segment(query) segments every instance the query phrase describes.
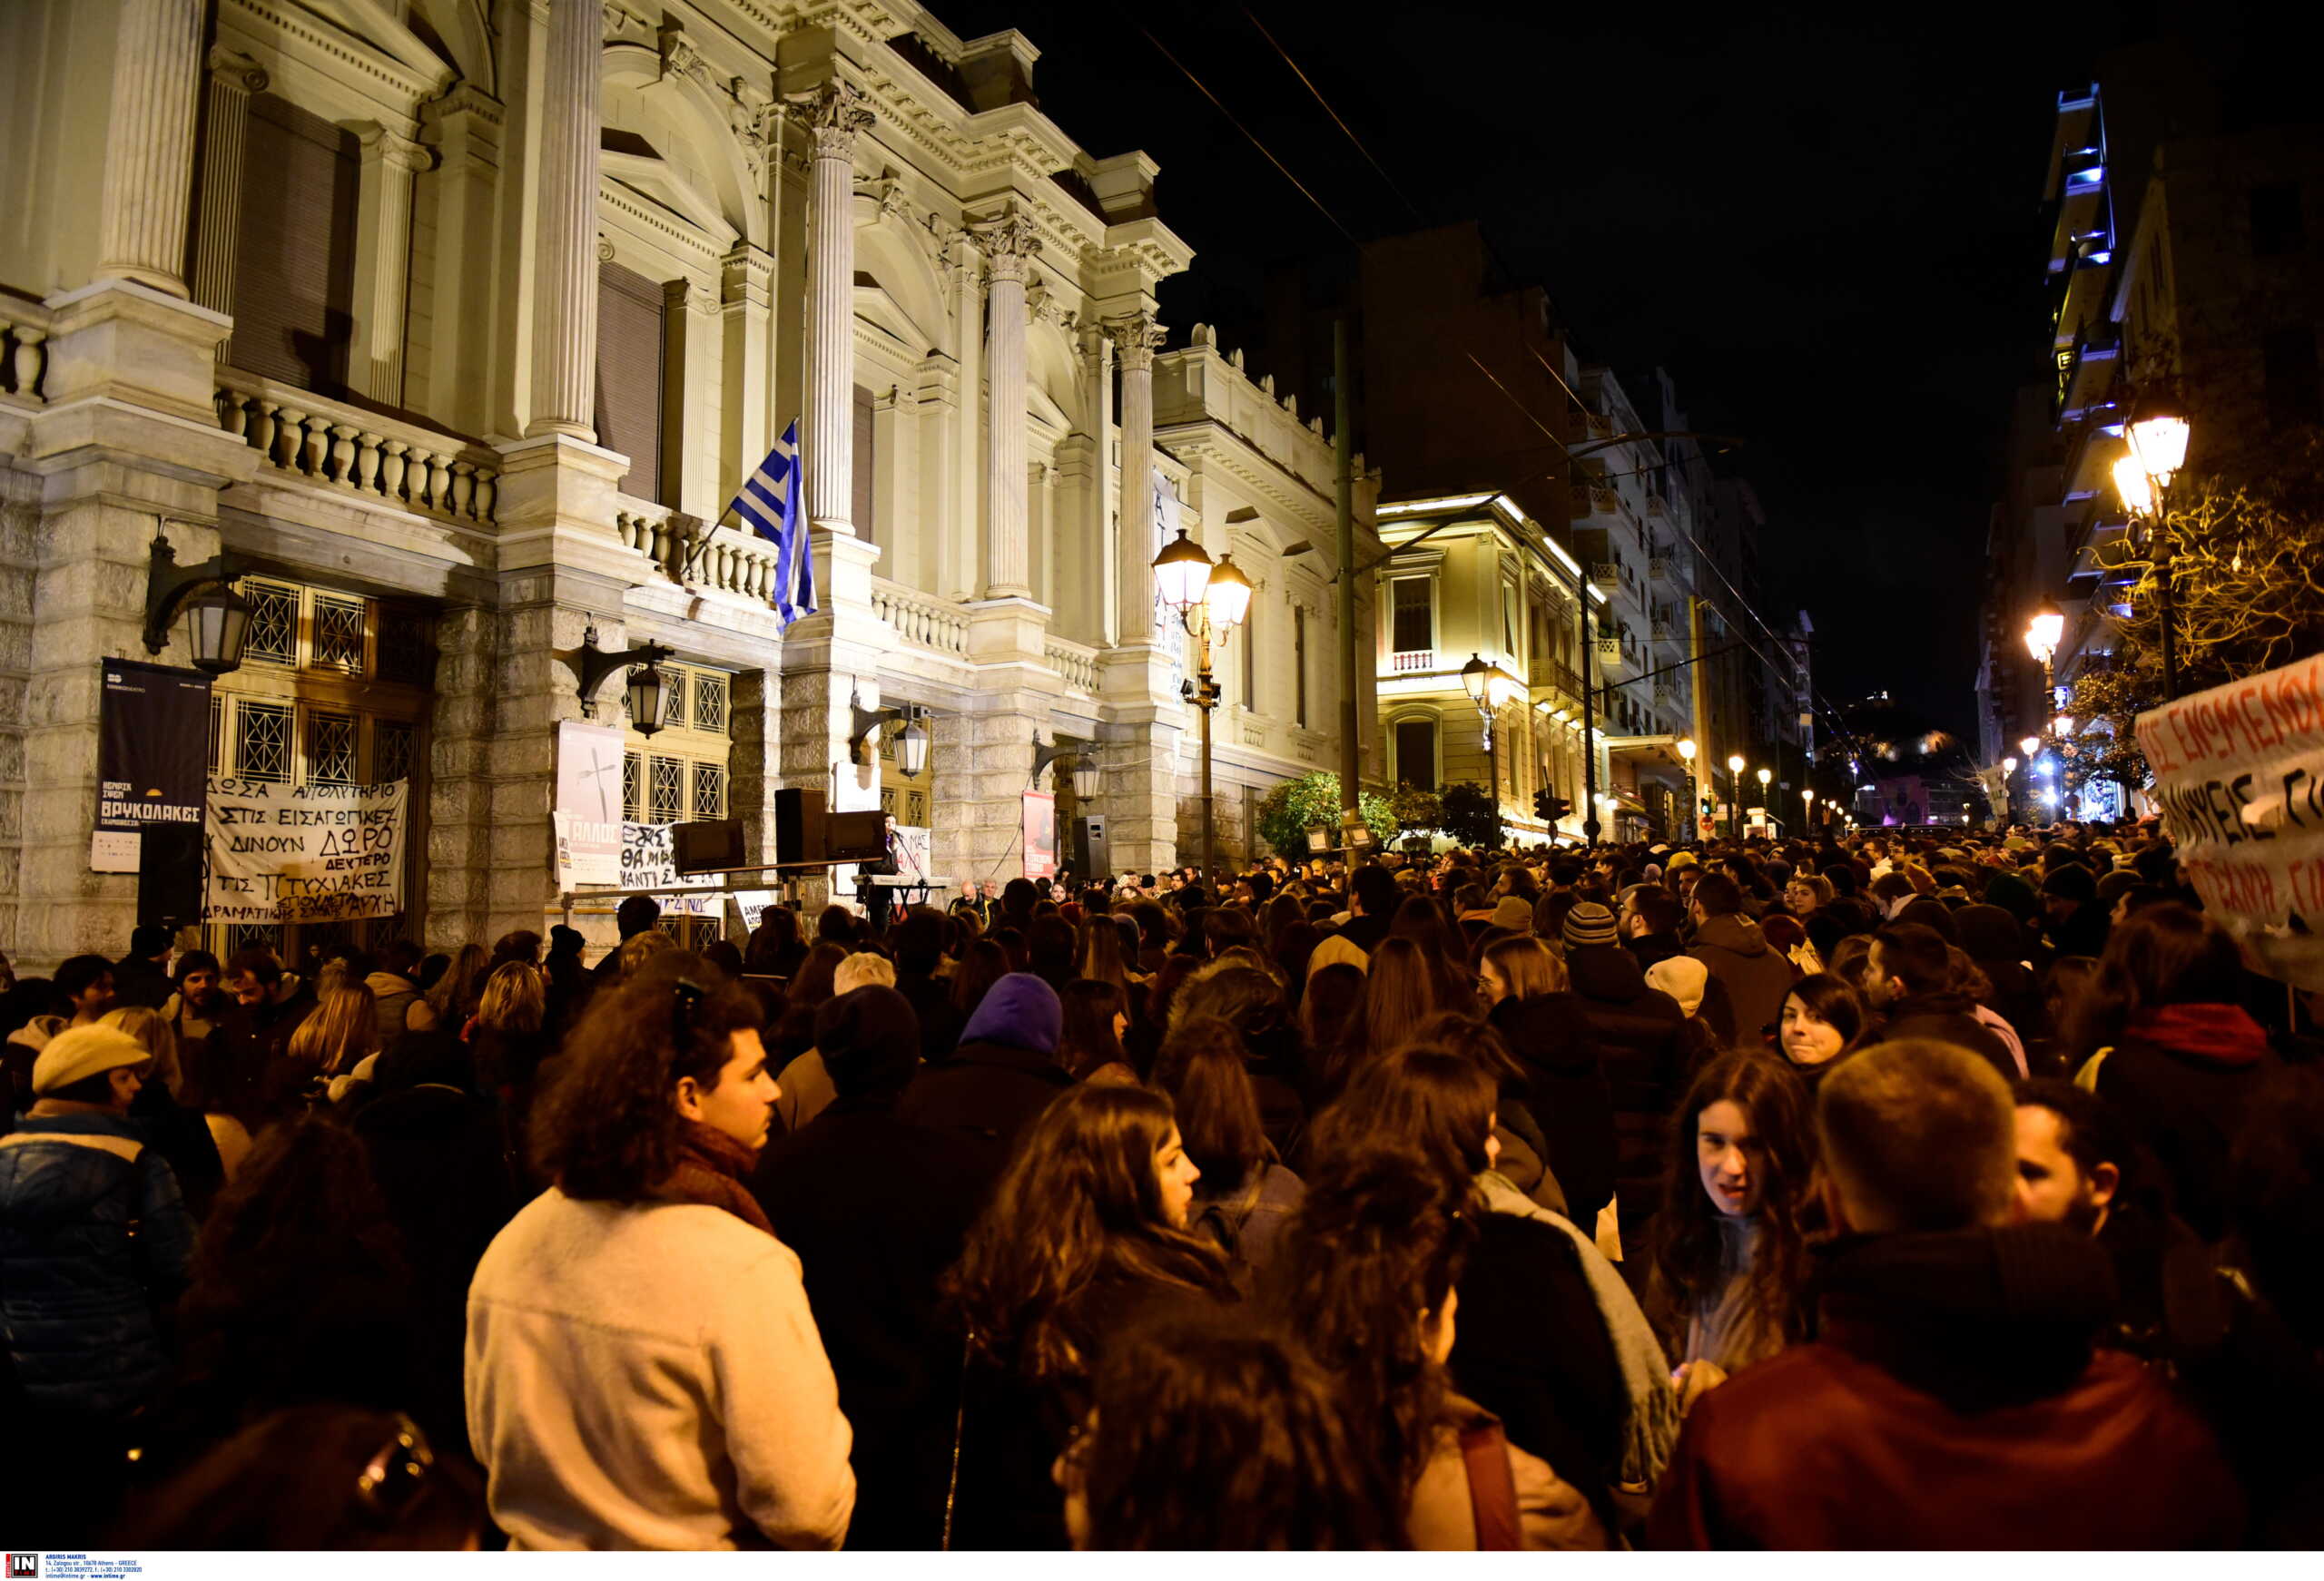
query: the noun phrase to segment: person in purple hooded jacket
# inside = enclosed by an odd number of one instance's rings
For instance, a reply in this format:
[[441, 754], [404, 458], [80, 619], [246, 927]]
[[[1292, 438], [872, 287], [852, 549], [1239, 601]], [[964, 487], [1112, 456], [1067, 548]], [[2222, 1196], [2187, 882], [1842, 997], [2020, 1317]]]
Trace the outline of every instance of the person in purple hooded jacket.
[[1056, 1056], [1062, 1027], [1062, 1006], [1056, 990], [1038, 976], [1019, 972], [1000, 977], [977, 1008], [949, 1056], [927, 1065], [913, 1080], [895, 1110], [899, 1121], [959, 1134], [969, 1142], [981, 1164], [981, 1184], [989, 1189], [1008, 1164], [1019, 1133], [1075, 1080]]

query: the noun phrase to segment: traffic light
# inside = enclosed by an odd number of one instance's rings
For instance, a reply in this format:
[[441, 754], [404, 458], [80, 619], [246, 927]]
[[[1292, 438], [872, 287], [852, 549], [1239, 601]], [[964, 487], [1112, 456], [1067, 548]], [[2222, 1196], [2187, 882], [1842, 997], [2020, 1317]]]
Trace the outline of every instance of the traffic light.
[[1546, 797], [1546, 805], [1542, 815], [1547, 822], [1555, 823], [1561, 820], [1570, 815], [1573, 806], [1568, 799], [1552, 794], [1544, 793]]
[[1551, 800], [1550, 792], [1545, 789], [1537, 789], [1533, 798], [1533, 809], [1536, 818], [1545, 820], [1551, 820], [1551, 817], [1550, 807]]

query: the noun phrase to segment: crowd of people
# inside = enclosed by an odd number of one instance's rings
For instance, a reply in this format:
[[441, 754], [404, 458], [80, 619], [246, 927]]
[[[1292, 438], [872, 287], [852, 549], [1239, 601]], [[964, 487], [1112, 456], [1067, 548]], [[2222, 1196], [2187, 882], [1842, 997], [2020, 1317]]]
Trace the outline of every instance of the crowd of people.
[[284, 965], [262, 948], [220, 958], [141, 927], [123, 957], [76, 956], [42, 979], [0, 973], [9, 1116], [0, 1141], [0, 1301], [12, 1540], [58, 1547], [1046, 1549], [2163, 1548], [2313, 1546], [2324, 1537], [2324, 1449], [2297, 1425], [2324, 1393], [2324, 1085], [2312, 999], [2252, 971], [2151, 829], [2065, 828], [1429, 855], [1009, 886], [875, 926], [849, 908], [772, 909], [746, 941], [679, 949], [646, 898], [622, 902], [616, 946], [595, 960], [573, 928]]

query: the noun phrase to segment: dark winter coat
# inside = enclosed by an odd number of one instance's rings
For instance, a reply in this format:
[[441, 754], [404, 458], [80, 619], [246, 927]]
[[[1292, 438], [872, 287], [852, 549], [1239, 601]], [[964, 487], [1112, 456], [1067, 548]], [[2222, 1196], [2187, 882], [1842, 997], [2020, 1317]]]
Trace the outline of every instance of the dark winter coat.
[[2095, 1074], [2083, 1081], [2119, 1112], [2152, 1150], [2171, 1182], [2177, 1212], [2206, 1241], [2217, 1241], [2226, 1229], [2223, 1203], [2229, 1152], [2255, 1094], [2278, 1064], [2262, 1028], [2239, 1005], [2194, 1004], [2167, 1007], [2133, 1016], [2122, 1041], [2097, 1061]]
[[1866, 1040], [1866, 1045], [1915, 1039], [1945, 1042], [1966, 1049], [1990, 1063], [2005, 1082], [2015, 1082], [2019, 1075], [2017, 1065], [2006, 1045], [1974, 1014], [1974, 1002], [1965, 994], [1935, 993], [1905, 997], [1886, 1006], [1885, 1018]]
[[1665, 1134], [1686, 1082], [1685, 1013], [1671, 997], [1649, 987], [1633, 956], [1618, 946], [1589, 946], [1569, 950], [1568, 962], [1573, 992], [1581, 1001], [1607, 1082], [1616, 1133], [1616, 1171], [1620, 1216], [1626, 1225], [1640, 1223], [1659, 1203]]
[[222, 1016], [208, 1042], [200, 1085], [209, 1112], [229, 1114], [254, 1132], [274, 1115], [269, 1094], [270, 1074], [286, 1058], [291, 1036], [313, 1007], [313, 1000], [296, 990], [296, 979], [287, 975], [282, 980], [283, 995], [253, 1007], [237, 1004]]
[[963, 1025], [962, 1017], [950, 1003], [951, 985], [949, 979], [926, 974], [899, 972], [894, 987], [911, 1007], [918, 1018], [922, 1057], [932, 1061], [942, 1057], [958, 1044]]
[[2241, 1538], [2243, 1498], [2210, 1429], [2145, 1366], [2092, 1344], [2114, 1300], [2105, 1253], [2087, 1236], [2053, 1224], [1994, 1230], [1846, 1238], [1823, 1248], [1821, 1337], [1751, 1368], [1697, 1401], [1658, 1492], [1649, 1532], [1655, 1547], [1787, 1549], [2176, 1549], [2230, 1547]]
[[805, 1289], [836, 1380], [841, 1409], [854, 1430], [857, 1497], [847, 1547], [933, 1549], [940, 1544], [961, 1367], [960, 1334], [939, 1320], [938, 1281], [959, 1256], [983, 1191], [983, 1160], [972, 1144], [954, 1134], [904, 1123], [885, 1099], [841, 1097], [805, 1127], [767, 1147], [748, 1183], [782, 1241], [800, 1256]]
[[1565, 1195], [1569, 1217], [1587, 1225], [1615, 1194], [1618, 1154], [1616, 1124], [1607, 1075], [1600, 1063], [1587, 1007], [1576, 995], [1569, 993], [1502, 999], [1488, 1017], [1525, 1070], [1527, 1107], [1540, 1128], [1547, 1151], [1543, 1163]]
[[175, 990], [167, 970], [155, 961], [131, 957], [115, 963], [113, 968], [116, 1007], [162, 1009]]
[[970, 1017], [960, 1043], [948, 1058], [923, 1066], [896, 1105], [896, 1118], [910, 1124], [951, 1133], [967, 1139], [980, 1157], [982, 1186], [987, 1192], [1006, 1167], [1019, 1132], [1075, 1080], [1054, 1057], [1063, 1014], [1055, 990], [1029, 974], [1011, 973], [998, 980]]
[[1769, 944], [1758, 924], [1746, 917], [1731, 914], [1707, 918], [1697, 930], [1688, 955], [1701, 962], [1726, 990], [1737, 1041], [1744, 1046], [1760, 1047], [1766, 1031], [1778, 1020], [1784, 1000], [1797, 977], [1786, 955]]
[[17, 1383], [32, 1405], [97, 1415], [119, 1415], [153, 1399], [168, 1374], [162, 1337], [156, 1315], [185, 1283], [196, 1232], [167, 1162], [148, 1151], [141, 1125], [125, 1116], [72, 1105], [72, 1112], [25, 1115], [0, 1143], [0, 1319]]

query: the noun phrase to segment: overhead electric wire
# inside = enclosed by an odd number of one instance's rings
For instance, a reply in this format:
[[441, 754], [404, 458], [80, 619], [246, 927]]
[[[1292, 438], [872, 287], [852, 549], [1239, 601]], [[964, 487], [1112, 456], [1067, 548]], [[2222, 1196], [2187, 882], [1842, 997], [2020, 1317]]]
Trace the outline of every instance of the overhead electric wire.
[[1142, 35], [1206, 98], [1220, 111], [1226, 117], [1354, 246], [1361, 246], [1354, 234], [1290, 170], [1281, 160], [1229, 111], [1223, 102], [1149, 31], [1142, 24], [1133, 23]]
[[1245, 16], [1312, 94], [1318, 103], [1410, 212], [1424, 225], [1428, 220], [1424, 211], [1411, 199], [1298, 64], [1247, 5], [1242, 7]]

